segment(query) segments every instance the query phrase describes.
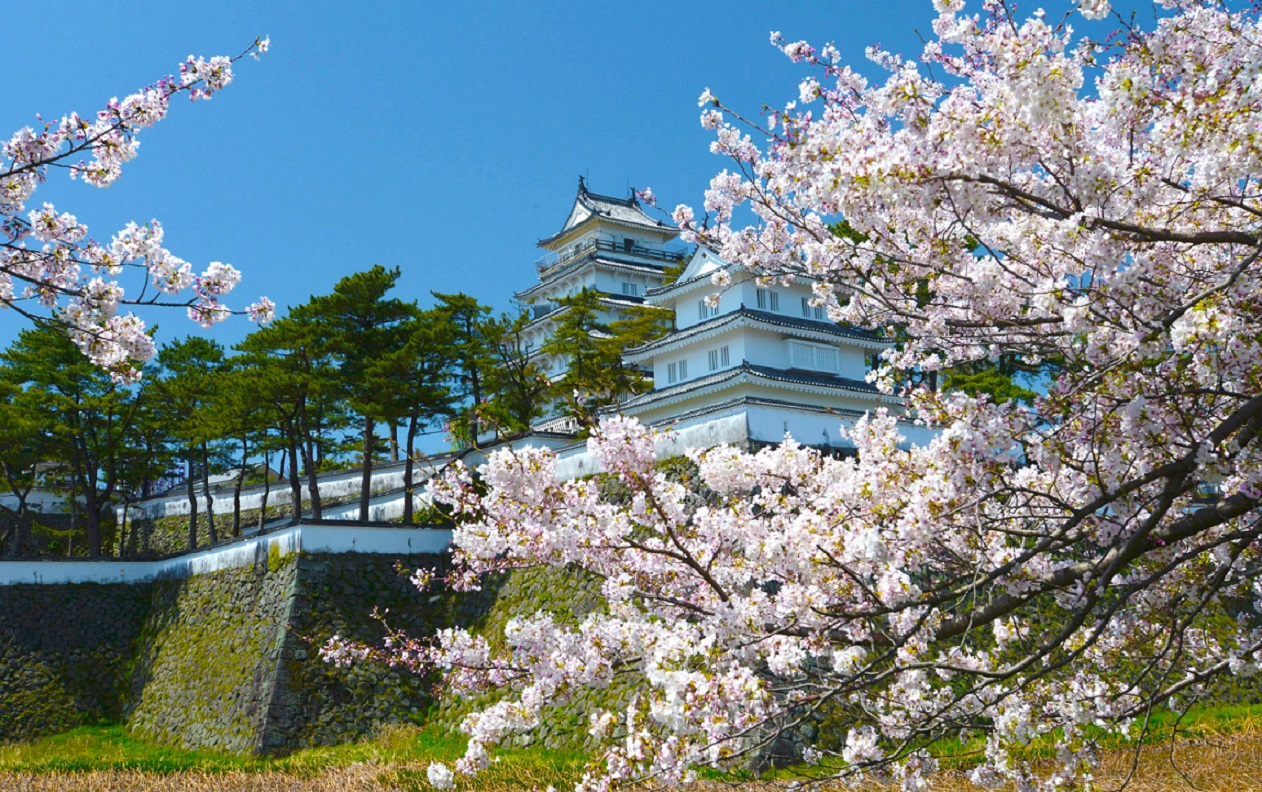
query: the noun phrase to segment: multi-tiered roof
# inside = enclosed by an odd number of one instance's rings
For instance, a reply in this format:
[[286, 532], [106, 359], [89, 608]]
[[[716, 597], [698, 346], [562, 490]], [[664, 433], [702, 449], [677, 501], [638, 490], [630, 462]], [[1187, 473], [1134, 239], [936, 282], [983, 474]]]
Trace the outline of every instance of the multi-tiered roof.
[[[535, 263], [540, 282], [515, 294], [517, 300], [529, 307], [533, 320], [523, 335], [528, 348], [539, 350], [554, 330], [563, 308], [559, 300], [587, 289], [599, 293], [605, 313], [601, 320], [607, 323], [623, 317], [629, 308], [643, 303], [645, 293], [663, 284], [665, 268], [683, 260], [683, 253], [667, 246], [678, 234], [678, 230], [648, 216], [632, 191], [628, 198], [618, 198], [590, 192], [581, 176], [573, 205], [560, 231], [537, 244], [549, 252]], [[565, 371], [565, 361], [539, 356], [535, 359], [554, 378]]]
[[[839, 428], [880, 407], [898, 410], [900, 400], [880, 393], [866, 378], [874, 357], [889, 345], [876, 335], [831, 321], [808, 282], [761, 283], [748, 273], [732, 268], [713, 251], [700, 247], [676, 282], [648, 291], [646, 301], [674, 312], [676, 331], [625, 354], [627, 363], [653, 368], [655, 389], [625, 401], [619, 410], [648, 423], [683, 430], [703, 430], [707, 424], [741, 422], [745, 439], [755, 444], [779, 442], [789, 432], [802, 443], [847, 448]], [[718, 287], [711, 277], [720, 270], [727, 271], [731, 285]]]

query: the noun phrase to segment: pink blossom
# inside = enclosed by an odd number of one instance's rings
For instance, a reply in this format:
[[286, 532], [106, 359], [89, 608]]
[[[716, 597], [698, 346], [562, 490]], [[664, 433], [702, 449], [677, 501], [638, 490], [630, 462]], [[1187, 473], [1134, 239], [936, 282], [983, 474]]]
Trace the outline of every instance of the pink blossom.
[[[835, 420], [854, 456], [839, 459], [786, 438], [777, 448], [693, 450], [687, 476], [671, 477], [658, 465], [658, 437], [629, 419], [606, 417], [588, 444], [605, 477], [558, 482], [556, 455], [540, 448], [493, 453], [476, 478], [457, 466], [430, 491], [456, 515], [453, 583], [472, 589], [483, 576], [539, 567], [580, 571], [601, 582], [604, 607], [572, 620], [545, 611], [514, 618], [494, 640], [456, 628], [388, 655], [417, 669], [439, 669], [452, 690], [472, 695], [497, 687], [502, 697], [464, 719], [470, 750], [455, 771], [477, 772], [490, 747], [539, 724], [548, 705], [588, 698], [628, 671], [643, 680], [629, 708], [595, 714], [590, 733], [601, 764], [579, 786], [599, 790], [644, 779], [679, 784], [697, 767], [739, 764], [786, 729], [805, 742], [804, 712], [845, 717], [844, 738], [809, 745], [820, 778], [878, 771], [912, 789], [925, 789], [932, 741], [963, 729], [986, 736], [978, 782], [1053, 789], [1087, 783], [1103, 732], [1121, 733], [1171, 698], [1208, 693], [1220, 675], [1254, 673], [1262, 657], [1262, 521], [1262, 252], [1261, 216], [1262, 26], [1256, 9], [1235, 11], [1217, 4], [1172, 3], [1148, 29], [1124, 28], [1107, 51], [1038, 13], [1022, 20], [997, 1], [966, 18], [959, 2], [943, 0], [921, 59], [871, 48], [868, 55], [887, 72], [872, 83], [836, 63], [836, 50], [771, 39], [811, 74], [776, 114], [777, 134], [715, 119], [713, 151], [734, 160], [705, 192], [706, 228], [684, 204], [673, 215], [683, 232], [767, 283], [806, 279], [833, 319], [895, 339], [868, 378], [900, 403]], [[943, 387], [961, 371], [1026, 370], [1029, 404]], [[1014, 754], [1037, 740], [1057, 749], [1050, 775], [1038, 779]], [[1079, 4], [1089, 18], [1108, 15], [1106, 2]]]
[[[142, 279], [141, 298], [128, 298], [122, 284], [114, 280], [130, 266], [144, 270], [157, 295], [176, 295], [192, 288], [189, 317], [207, 327], [232, 313], [218, 300], [237, 284], [241, 275], [230, 266], [213, 261], [201, 277], [194, 277], [190, 265], [163, 248], [163, 229], [156, 219], [143, 227], [129, 222], [106, 246], [86, 239], [88, 228], [69, 212], [60, 212], [49, 203], [20, 217], [26, 204], [57, 159], [69, 163], [70, 176], [104, 188], [116, 181], [139, 150], [138, 133], [164, 119], [173, 94], [187, 91], [192, 99], [207, 98], [233, 81], [232, 63], [242, 57], [267, 52], [269, 41], [260, 38], [237, 59], [219, 55], [208, 60], [191, 56], [181, 67], [180, 79], [167, 77], [121, 100], [111, 99], [98, 113], [85, 117], [73, 112], [38, 129], [24, 126], [4, 142], [0, 167], [0, 215], [4, 215], [7, 238], [0, 250], [0, 309], [12, 306], [15, 300], [28, 298], [48, 313], [46, 318], [64, 326], [86, 356], [121, 381], [135, 381], [141, 364], [153, 355], [153, 344], [138, 318], [117, 315], [121, 305], [158, 301], [154, 293], [145, 293]], [[248, 311], [255, 318], [270, 316], [274, 306], [263, 299]], [[38, 251], [28, 246], [27, 239], [44, 245]]]

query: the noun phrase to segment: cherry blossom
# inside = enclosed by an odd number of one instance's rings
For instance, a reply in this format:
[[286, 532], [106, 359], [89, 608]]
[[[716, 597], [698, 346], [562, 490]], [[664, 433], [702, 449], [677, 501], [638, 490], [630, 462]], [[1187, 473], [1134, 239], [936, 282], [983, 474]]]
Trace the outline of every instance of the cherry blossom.
[[[534, 449], [494, 453], [477, 474], [457, 467], [432, 488], [457, 516], [454, 587], [476, 587], [483, 575], [538, 566], [577, 570], [601, 582], [606, 608], [569, 622], [546, 612], [513, 619], [495, 642], [456, 628], [427, 638], [392, 635], [390, 647], [356, 650], [412, 669], [440, 669], [450, 690], [472, 694], [498, 689], [503, 697], [464, 720], [470, 750], [455, 771], [476, 772], [497, 742], [536, 726], [552, 703], [591, 697], [627, 674], [641, 681], [631, 702], [591, 715], [597, 758], [580, 788], [688, 780], [696, 767], [742, 764], [788, 735], [821, 778], [878, 772], [911, 789], [925, 788], [935, 741], [977, 736], [986, 743], [975, 781], [1055, 788], [1088, 780], [1102, 731], [1141, 736], [1155, 709], [1188, 706], [1222, 677], [1255, 673], [1262, 641], [1262, 271], [1262, 26], [1257, 12], [1194, 0], [1165, 0], [1147, 31], [1129, 25], [1085, 39], [1072, 26], [1096, 33], [1110, 6], [1092, 0], [1058, 23], [1040, 12], [1022, 20], [997, 1], [970, 16], [960, 0], [937, 0], [933, 34], [917, 60], [871, 48], [885, 79], [868, 80], [840, 63], [835, 47], [771, 39], [809, 74], [769, 131], [703, 94], [703, 125], [716, 131], [713, 150], [732, 159], [705, 195], [706, 229], [687, 205], [673, 212], [685, 238], [712, 246], [726, 259], [766, 280], [809, 276], [833, 318], [895, 339], [873, 381], [903, 399], [898, 413], [870, 413], [847, 433], [858, 456], [838, 460], [792, 441], [754, 453], [725, 447], [690, 454], [697, 475], [676, 481], [654, 465], [658, 438], [630, 419], [606, 418], [589, 443], [609, 479], [557, 480], [553, 453]], [[1019, 360], [1040, 393], [1030, 406], [926, 387], [933, 371]], [[1056, 746], [1058, 767], [1041, 779], [1014, 752], [1037, 739]], [[911, 448], [899, 434], [900, 418], [936, 426], [932, 441]]]
[[[194, 276], [191, 265], [163, 248], [163, 229], [156, 219], [142, 226], [131, 222], [104, 245], [88, 238], [88, 226], [49, 203], [28, 212], [25, 207], [52, 167], [67, 167], [70, 177], [98, 187], [107, 187], [120, 176], [123, 166], [138, 154], [139, 133], [166, 117], [172, 97], [184, 92], [193, 100], [209, 99], [232, 82], [234, 63], [248, 55], [256, 58], [267, 51], [271, 41], [263, 38], [236, 57], [189, 58], [180, 65], [179, 77], [167, 77], [122, 99], [112, 99], [92, 118], [74, 114], [16, 131], [0, 149], [0, 216], [4, 228], [0, 240], [0, 309], [10, 309], [33, 321], [51, 320], [64, 326], [82, 352], [120, 381], [135, 381], [140, 366], [155, 353], [143, 321], [132, 314], [118, 315], [121, 306], [142, 304], [186, 306], [191, 319], [206, 327], [234, 313], [219, 301], [240, 282], [239, 271], [221, 262], [212, 262], [201, 276]], [[129, 296], [115, 279], [127, 270], [145, 271], [138, 296]], [[256, 321], [270, 321], [275, 307], [265, 297], [245, 312]], [[176, 298], [191, 289], [192, 298]]]

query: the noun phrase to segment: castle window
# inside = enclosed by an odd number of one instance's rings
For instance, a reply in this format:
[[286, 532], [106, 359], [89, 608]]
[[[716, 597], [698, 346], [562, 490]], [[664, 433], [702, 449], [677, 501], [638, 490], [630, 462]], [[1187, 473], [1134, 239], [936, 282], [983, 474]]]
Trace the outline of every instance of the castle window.
[[667, 383], [671, 384], [685, 380], [687, 377], [687, 361], [685, 359], [669, 363], [667, 367]]
[[710, 371], [717, 371], [730, 365], [730, 353], [729, 346], [726, 345], [717, 349], [710, 350], [708, 354]]
[[705, 299], [698, 300], [698, 319], [701, 320], [718, 316], [719, 312], [719, 308], [717, 304], [712, 306], [708, 305]]
[[810, 306], [810, 298], [804, 297], [801, 299], [802, 313], [803, 317], [816, 319], [821, 321], [827, 318], [826, 309], [822, 306]]
[[759, 288], [756, 291], [756, 302], [758, 309], [779, 312], [779, 293], [773, 290]]
[[839, 354], [837, 348], [793, 340], [787, 341], [791, 368], [831, 373], [837, 373], [839, 369]]
[[622, 294], [628, 296], [639, 297], [639, 284], [628, 282], [622, 282]]

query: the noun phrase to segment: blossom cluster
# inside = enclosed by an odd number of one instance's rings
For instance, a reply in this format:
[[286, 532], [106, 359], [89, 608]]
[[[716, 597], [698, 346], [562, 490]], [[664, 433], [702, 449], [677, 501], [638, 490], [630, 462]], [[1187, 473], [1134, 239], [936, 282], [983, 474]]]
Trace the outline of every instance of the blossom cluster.
[[[193, 275], [192, 266], [163, 247], [163, 230], [156, 220], [142, 226], [130, 222], [105, 245], [87, 238], [88, 228], [73, 215], [45, 202], [41, 208], [26, 211], [26, 206], [51, 166], [68, 163], [70, 177], [104, 188], [119, 178], [123, 166], [138, 154], [138, 134], [166, 117], [172, 97], [184, 91], [194, 100], [208, 99], [233, 81], [233, 63], [249, 54], [256, 57], [268, 50], [269, 40], [260, 38], [238, 57], [217, 56], [207, 60], [191, 56], [180, 66], [180, 77], [167, 77], [123, 99], [112, 99], [92, 119], [71, 113], [54, 122], [43, 122], [42, 128], [23, 127], [0, 148], [0, 305], [33, 319], [45, 312], [66, 328], [83, 353], [121, 382], [139, 377], [138, 365], [153, 356], [154, 347], [143, 322], [133, 314], [119, 315], [120, 306], [142, 303], [157, 304], [191, 289], [193, 297], [176, 303], [187, 306], [190, 317], [206, 327], [233, 313], [219, 300], [241, 280], [238, 271], [227, 265], [213, 261], [201, 276]], [[139, 297], [129, 299], [116, 279], [128, 268], [145, 270], [147, 276]], [[245, 311], [253, 320], [269, 321], [275, 308], [265, 297]], [[155, 291], [149, 297], [144, 285], [151, 285]]]
[[[1130, 25], [1094, 40], [1074, 34], [1070, 21], [1094, 26], [1110, 12], [1105, 0], [1081, 2], [1078, 19], [1016, 18], [1010, 4], [988, 1], [971, 16], [961, 0], [935, 0], [934, 34], [916, 59], [870, 49], [885, 78], [871, 81], [841, 63], [836, 47], [772, 40], [809, 72], [793, 99], [758, 126], [731, 112], [708, 89], [699, 100], [714, 152], [733, 160], [705, 194], [706, 228], [687, 205], [673, 213], [685, 236], [765, 279], [808, 277], [833, 319], [884, 333], [894, 342], [873, 378], [905, 406], [859, 419], [846, 435], [857, 455], [840, 460], [787, 441], [773, 450], [714, 449], [691, 454], [696, 478], [676, 481], [655, 466], [656, 437], [629, 419], [606, 419], [589, 444], [616, 488], [594, 479], [559, 482], [549, 450], [495, 453], [478, 473], [456, 469], [432, 491], [455, 512], [457, 581], [471, 587], [484, 575], [535, 566], [578, 570], [601, 581], [606, 607], [573, 623], [544, 612], [509, 622], [500, 644], [454, 629], [428, 639], [395, 636], [386, 657], [444, 671], [452, 689], [472, 693], [497, 686], [509, 695], [465, 720], [470, 752], [455, 772], [476, 771], [497, 741], [536, 725], [550, 703], [584, 696], [628, 672], [644, 681], [627, 707], [594, 714], [590, 730], [602, 752], [582, 788], [601, 789], [639, 779], [686, 781], [695, 767], [738, 763], [791, 732], [820, 776], [880, 772], [918, 790], [935, 767], [927, 748], [942, 737], [984, 736], [986, 753], [974, 780], [1051, 788], [1089, 781], [1101, 730], [1140, 734], [1155, 708], [1194, 701], [1217, 676], [1255, 672], [1262, 641], [1262, 219], [1262, 26], [1258, 12], [1193, 0], [1166, 0], [1149, 31]], [[1028, 405], [929, 387], [933, 375], [1006, 366], [1026, 371], [1038, 393]], [[1055, 772], [1040, 779], [1014, 753], [1038, 739], [1058, 747]], [[933, 441], [910, 448], [898, 427], [914, 419], [937, 427]], [[752, 211], [754, 225], [737, 224], [737, 209]]]

